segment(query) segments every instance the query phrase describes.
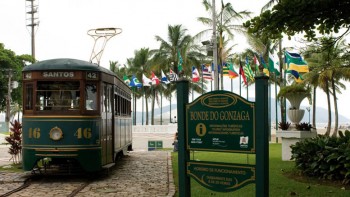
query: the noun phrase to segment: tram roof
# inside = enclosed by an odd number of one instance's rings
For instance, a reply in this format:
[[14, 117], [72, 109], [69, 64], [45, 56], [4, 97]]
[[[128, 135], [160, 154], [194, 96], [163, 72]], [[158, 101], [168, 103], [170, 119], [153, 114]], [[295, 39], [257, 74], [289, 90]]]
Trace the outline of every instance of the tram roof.
[[91, 71], [95, 71], [102, 72], [110, 74], [114, 76], [116, 76], [113, 72], [107, 69], [96, 64], [91, 63], [86, 61], [76, 59], [64, 58], [60, 58], [56, 59], [53, 59], [41, 61], [35, 63], [24, 67], [22, 71], [30, 71], [51, 70], [74, 70]]

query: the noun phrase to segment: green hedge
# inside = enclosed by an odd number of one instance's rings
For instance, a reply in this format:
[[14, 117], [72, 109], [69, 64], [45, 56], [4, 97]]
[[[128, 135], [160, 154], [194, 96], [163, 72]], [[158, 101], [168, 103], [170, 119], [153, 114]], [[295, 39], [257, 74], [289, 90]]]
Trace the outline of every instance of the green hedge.
[[346, 130], [345, 132], [339, 131], [339, 137], [332, 137], [328, 136], [320, 135], [314, 138], [309, 138], [296, 143], [296, 144], [291, 146], [292, 152], [292, 159], [295, 159], [295, 163], [297, 168], [307, 175], [317, 177], [324, 179], [335, 180], [341, 180], [345, 184], [350, 184], [350, 131]]

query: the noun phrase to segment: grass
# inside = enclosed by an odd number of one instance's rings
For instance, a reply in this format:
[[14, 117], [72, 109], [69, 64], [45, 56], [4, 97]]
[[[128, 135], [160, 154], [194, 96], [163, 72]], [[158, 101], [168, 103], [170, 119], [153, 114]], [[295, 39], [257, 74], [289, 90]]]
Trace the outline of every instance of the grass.
[[[335, 197], [350, 196], [350, 191], [344, 189], [345, 187], [339, 183], [331, 182], [300, 176], [294, 168], [294, 161], [281, 161], [281, 144], [270, 144], [269, 147], [270, 152], [269, 169], [270, 180], [269, 181], [269, 194], [274, 197], [293, 196], [320, 196]], [[255, 155], [238, 154], [230, 153], [196, 152], [191, 154], [191, 159], [206, 161], [220, 160], [220, 162], [241, 163], [255, 164]], [[210, 196], [255, 196], [255, 184], [248, 185], [239, 190], [233, 192], [227, 193], [214, 192], [203, 187], [192, 178], [191, 179], [191, 196], [195, 197]], [[176, 189], [178, 192], [178, 155], [176, 151], [172, 156], [174, 178]], [[177, 192], [176, 196], [178, 196]]]
[[18, 164], [12, 164], [1, 166], [0, 167], [0, 171], [3, 172], [23, 172], [22, 168], [22, 164], [20, 163]]

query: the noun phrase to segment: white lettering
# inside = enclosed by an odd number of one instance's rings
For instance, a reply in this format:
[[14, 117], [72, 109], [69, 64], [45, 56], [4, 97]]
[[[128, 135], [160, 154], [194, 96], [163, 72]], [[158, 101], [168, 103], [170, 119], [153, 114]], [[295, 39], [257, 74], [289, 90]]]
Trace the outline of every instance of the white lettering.
[[42, 75], [45, 78], [73, 78], [74, 76], [74, 72], [43, 72]]

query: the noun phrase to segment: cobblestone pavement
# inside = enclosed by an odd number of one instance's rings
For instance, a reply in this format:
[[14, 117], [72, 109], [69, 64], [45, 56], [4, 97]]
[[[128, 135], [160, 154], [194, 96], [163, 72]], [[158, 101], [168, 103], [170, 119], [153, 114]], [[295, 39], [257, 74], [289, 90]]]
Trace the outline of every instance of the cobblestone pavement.
[[[160, 196], [158, 197], [169, 196], [174, 196], [175, 192], [175, 188], [173, 178], [170, 152], [166, 151], [152, 151], [148, 152], [144, 151], [135, 151], [131, 152], [116, 164], [116, 168], [109, 172], [109, 175], [98, 179], [89, 184], [75, 196], [83, 197], [98, 196], [139, 197]], [[69, 180], [69, 176], [65, 179], [59, 178], [61, 179], [39, 182], [35, 182], [28, 187], [10, 196], [26, 197], [33, 196], [67, 196], [73, 191], [83, 184], [83, 181]], [[0, 196], [11, 190], [20, 186], [25, 179], [28, 173], [11, 173], [1, 172], [0, 187]]]
[[[173, 134], [160, 134], [138, 133], [133, 133], [133, 146], [134, 150], [117, 162], [115, 169], [111, 170], [108, 176], [95, 180], [89, 184], [75, 196], [81, 197], [94, 196], [115, 196], [122, 197], [126, 196], [131, 197], [147, 197], [152, 196], [156, 197], [170, 196], [174, 196], [175, 192], [175, 187], [173, 179], [171, 156], [170, 151], [147, 151], [148, 140], [163, 140], [163, 148], [172, 148]], [[67, 178], [65, 181], [59, 180], [35, 183], [26, 188], [10, 196], [26, 197], [33, 196], [67, 196], [74, 190], [84, 183], [81, 181], [71, 181]], [[0, 172], [0, 196], [5, 193], [22, 185], [29, 173], [18, 173]], [[10, 164], [8, 156], [4, 156], [1, 165]], [[7, 148], [4, 144], [0, 150], [2, 156]]]

